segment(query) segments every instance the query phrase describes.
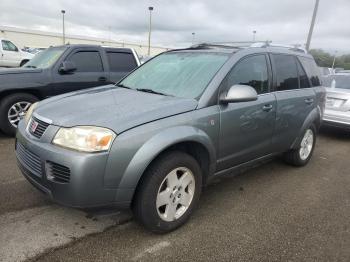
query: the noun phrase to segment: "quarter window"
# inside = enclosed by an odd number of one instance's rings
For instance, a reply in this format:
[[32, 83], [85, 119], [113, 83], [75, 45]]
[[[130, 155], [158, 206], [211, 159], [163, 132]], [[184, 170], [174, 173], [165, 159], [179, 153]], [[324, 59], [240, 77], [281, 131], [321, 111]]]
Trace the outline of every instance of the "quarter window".
[[319, 70], [314, 60], [310, 58], [303, 57], [299, 57], [299, 59], [305, 70], [310, 80], [311, 84], [313, 87], [320, 86]]
[[77, 68], [76, 72], [102, 72], [103, 70], [102, 60], [98, 51], [79, 51], [81, 52], [74, 53], [68, 60], [74, 63]]
[[274, 63], [276, 75], [277, 85], [277, 91], [290, 90], [299, 88], [298, 77], [296, 60], [295, 60], [294, 56], [288, 55], [273, 54], [272, 57]]
[[304, 70], [299, 62], [297, 62], [297, 66], [298, 70], [299, 80], [300, 88], [309, 88], [310, 86], [309, 80]]
[[268, 73], [266, 57], [265, 55], [253, 55], [255, 56], [250, 56], [242, 60], [236, 65], [234, 67], [229, 73], [224, 81], [225, 89], [227, 89], [234, 85], [239, 84], [244, 85], [248, 85], [254, 88], [257, 92], [259, 94], [267, 93], [269, 88], [268, 87]]
[[128, 72], [132, 70], [137, 67], [134, 56], [130, 53], [114, 52], [107, 52], [107, 54], [109, 62], [110, 70], [113, 72]]

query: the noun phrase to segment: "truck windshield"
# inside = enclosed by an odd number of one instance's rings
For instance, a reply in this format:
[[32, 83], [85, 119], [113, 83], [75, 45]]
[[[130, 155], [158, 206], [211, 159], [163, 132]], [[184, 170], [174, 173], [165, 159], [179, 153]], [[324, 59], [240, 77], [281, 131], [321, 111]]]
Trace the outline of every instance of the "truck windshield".
[[129, 88], [141, 91], [145, 91], [186, 98], [198, 98], [203, 92], [211, 80], [227, 60], [230, 54], [224, 53], [194, 52], [170, 52], [158, 56], [143, 65], [128, 76], [117, 85], [119, 86]]
[[39, 68], [43, 69], [51, 67], [59, 58], [62, 54], [67, 48], [65, 47], [53, 47], [38, 53], [27, 63], [26, 62], [25, 67], [30, 68]]

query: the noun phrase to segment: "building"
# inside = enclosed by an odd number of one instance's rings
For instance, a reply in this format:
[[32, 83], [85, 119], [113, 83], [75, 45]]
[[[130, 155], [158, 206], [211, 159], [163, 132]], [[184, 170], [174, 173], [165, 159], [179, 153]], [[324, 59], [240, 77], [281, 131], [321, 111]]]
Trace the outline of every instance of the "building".
[[[35, 48], [46, 48], [51, 46], [62, 45], [63, 41], [62, 34], [33, 30], [4, 26], [0, 26], [0, 38], [7, 39], [15, 43], [20, 48], [26, 47]], [[83, 36], [65, 35], [66, 43], [75, 44], [91, 44], [108, 46], [119, 47], [125, 47], [134, 48], [139, 55], [143, 56], [147, 55], [148, 51], [148, 45], [135, 43], [125, 42], [119, 42], [111, 40], [104, 39], [87, 36]], [[151, 54], [152, 56], [168, 50], [168, 48], [155, 46], [151, 46]]]

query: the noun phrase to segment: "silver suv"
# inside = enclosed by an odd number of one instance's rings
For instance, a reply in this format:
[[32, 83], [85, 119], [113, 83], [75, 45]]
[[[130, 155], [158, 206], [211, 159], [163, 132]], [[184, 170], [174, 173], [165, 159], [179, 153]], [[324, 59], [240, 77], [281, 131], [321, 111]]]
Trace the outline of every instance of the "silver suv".
[[148, 61], [115, 85], [110, 85], [62, 95], [42, 101], [32, 106], [24, 119], [19, 124], [17, 135], [16, 150], [19, 166], [26, 178], [36, 187], [58, 203], [79, 208], [102, 207], [132, 208], [137, 220], [150, 230], [158, 233], [171, 231], [183, 224], [188, 220], [198, 202], [202, 187], [214, 177], [226, 174], [234, 175], [240, 169], [255, 166], [258, 162], [282, 154], [288, 164], [303, 166], [310, 160], [315, 146], [316, 134], [321, 122], [325, 104], [325, 89], [320, 86], [319, 71], [312, 57], [299, 49], [267, 46], [246, 48], [201, 44], [190, 48], [166, 52]]

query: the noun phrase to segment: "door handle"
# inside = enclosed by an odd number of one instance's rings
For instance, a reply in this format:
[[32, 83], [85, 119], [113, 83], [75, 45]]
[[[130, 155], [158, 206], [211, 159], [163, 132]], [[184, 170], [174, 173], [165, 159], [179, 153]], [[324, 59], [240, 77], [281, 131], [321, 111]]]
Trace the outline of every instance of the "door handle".
[[314, 99], [312, 98], [308, 98], [304, 100], [306, 104], [311, 105], [314, 101]]
[[103, 82], [107, 81], [107, 78], [105, 77], [100, 77], [99, 76], [98, 81]]
[[273, 106], [272, 104], [267, 104], [263, 106], [262, 109], [264, 111], [268, 112], [272, 110]]

